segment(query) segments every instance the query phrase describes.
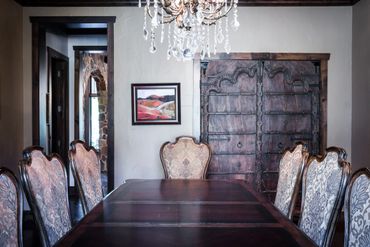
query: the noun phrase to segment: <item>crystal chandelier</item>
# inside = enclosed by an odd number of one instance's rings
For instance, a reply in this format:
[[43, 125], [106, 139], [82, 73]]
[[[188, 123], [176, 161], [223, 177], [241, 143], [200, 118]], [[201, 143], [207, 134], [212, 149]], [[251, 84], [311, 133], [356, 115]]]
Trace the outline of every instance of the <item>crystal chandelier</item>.
[[[179, 60], [183, 60], [192, 59], [195, 53], [199, 52], [202, 60], [207, 56], [210, 57], [213, 51], [214, 55], [217, 51], [217, 46], [223, 44], [226, 52], [229, 53], [231, 49], [229, 38], [229, 22], [227, 15], [233, 8], [233, 14], [231, 23], [231, 27], [236, 31], [239, 26], [237, 8], [238, 0], [146, 0], [146, 4], [144, 8], [144, 15], [143, 34], [145, 40], [150, 40], [150, 46], [149, 51], [154, 54], [157, 50], [156, 43], [156, 30], [160, 28], [160, 43], [164, 43], [165, 33], [165, 24], [168, 24], [167, 33], [168, 46], [167, 51], [167, 59], [173, 57]], [[147, 23], [147, 15], [151, 19], [150, 24]], [[139, 8], [143, 4], [139, 0]], [[223, 24], [223, 17], [226, 17]]]

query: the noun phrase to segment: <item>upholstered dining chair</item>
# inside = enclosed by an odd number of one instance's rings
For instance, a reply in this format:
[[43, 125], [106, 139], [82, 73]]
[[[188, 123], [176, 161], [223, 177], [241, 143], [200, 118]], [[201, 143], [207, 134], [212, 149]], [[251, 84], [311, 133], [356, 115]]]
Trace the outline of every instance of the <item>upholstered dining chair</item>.
[[366, 247], [370, 246], [370, 170], [367, 168], [362, 168], [353, 174], [350, 183], [346, 192], [345, 205], [344, 203], [345, 226], [345, 238], [344, 247]]
[[22, 222], [23, 204], [22, 193], [17, 179], [14, 175], [12, 171], [2, 166], [0, 169], [0, 231], [0, 245], [10, 247], [23, 247], [22, 228]]
[[205, 179], [207, 170], [210, 160], [211, 156], [211, 150], [208, 144], [202, 143], [197, 143], [195, 137], [185, 136], [177, 137], [175, 143], [165, 142], [161, 147], [160, 152], [160, 156], [164, 171], [166, 179]]
[[346, 153], [344, 149], [335, 147], [331, 147], [326, 150], [325, 155], [319, 158], [314, 156], [309, 159], [307, 167], [304, 172], [302, 186], [302, 197], [301, 216], [298, 224], [299, 228], [309, 236], [318, 246], [323, 247], [330, 246], [337, 221], [339, 213], [343, 205], [344, 195], [348, 182], [350, 171], [350, 164], [345, 161], [346, 157]]
[[277, 191], [274, 204], [280, 211], [290, 219], [292, 219], [294, 209], [297, 197], [299, 192], [301, 179], [302, 178], [303, 170], [307, 162], [308, 155], [307, 149], [303, 143], [297, 143], [293, 149], [285, 151], [280, 161], [279, 168], [279, 176], [278, 180]]
[[19, 165], [21, 180], [26, 196], [36, 220], [36, 224], [40, 232], [41, 241], [43, 246], [52, 246], [67, 232], [71, 229], [71, 219], [69, 207], [67, 175], [64, 165], [60, 157], [55, 153], [51, 157], [47, 157], [43, 152], [43, 148], [37, 146], [33, 146], [23, 150], [23, 159]]
[[83, 210], [85, 214], [87, 213], [97, 204], [103, 199], [102, 185], [101, 178], [101, 170], [99, 154], [93, 147], [88, 147], [84, 142], [79, 140], [75, 140], [70, 144], [71, 148], [69, 152], [69, 156], [71, 163], [72, 172], [78, 187], [79, 192], [83, 207]]

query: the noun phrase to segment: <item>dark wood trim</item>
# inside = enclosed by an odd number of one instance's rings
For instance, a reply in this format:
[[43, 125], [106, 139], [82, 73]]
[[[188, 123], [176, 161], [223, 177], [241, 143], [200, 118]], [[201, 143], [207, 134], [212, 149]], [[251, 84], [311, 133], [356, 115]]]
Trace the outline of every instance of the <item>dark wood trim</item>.
[[31, 16], [30, 18], [30, 22], [33, 23], [85, 23], [115, 23], [116, 21], [116, 17], [114, 16], [45, 16], [39, 17]]
[[320, 138], [319, 136], [320, 142], [320, 153], [324, 153], [325, 150], [327, 146], [327, 92], [327, 85], [328, 63], [328, 59], [321, 59], [320, 62], [320, 74], [321, 78], [320, 85]]
[[[211, 59], [205, 59], [202, 61], [219, 60], [284, 60], [295, 61], [295, 60], [299, 61], [303, 60], [314, 61], [329, 60], [331, 54], [325, 53], [228, 53], [230, 54], [224, 53], [217, 53], [216, 55], [212, 55]], [[200, 54], [196, 54], [194, 59], [200, 59]]]
[[[78, 0], [80, 1], [72, 0], [62, 0], [58, 1], [52, 0], [15, 0], [23, 6], [40, 6], [51, 7], [74, 6], [94, 7], [105, 6], [127, 6], [138, 7], [138, 0]], [[360, 0], [240, 0], [238, 4], [240, 6], [349, 6], [353, 5]]]
[[79, 131], [80, 133], [79, 128], [79, 83], [77, 83], [80, 79], [80, 60], [81, 62], [80, 56], [80, 52], [77, 50], [75, 50], [75, 52], [74, 57], [75, 55], [74, 66], [75, 73], [74, 80], [74, 138], [78, 140], [79, 138], [80, 140]]
[[106, 46], [73, 46], [73, 49], [76, 51], [107, 51], [108, 47]]
[[66, 35], [107, 35], [107, 29], [105, 28], [70, 28], [66, 28], [65, 31]]
[[108, 141], [107, 139], [108, 147], [108, 159], [107, 157], [108, 165], [108, 193], [114, 189], [114, 132], [114, 23], [108, 23], [108, 49], [107, 53], [108, 61]]
[[44, 31], [41, 31], [40, 24], [36, 23], [32, 25], [32, 145], [40, 145], [40, 128], [39, 124], [40, 118], [40, 111], [39, 107], [40, 97], [39, 95], [40, 91], [39, 85], [40, 75], [39, 66], [40, 68], [40, 47], [45, 44], [45, 36]]

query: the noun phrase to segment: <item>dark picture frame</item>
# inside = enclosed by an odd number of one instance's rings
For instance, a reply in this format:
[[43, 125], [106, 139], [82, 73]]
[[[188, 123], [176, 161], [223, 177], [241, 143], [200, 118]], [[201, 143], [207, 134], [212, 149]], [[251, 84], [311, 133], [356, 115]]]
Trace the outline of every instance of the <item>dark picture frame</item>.
[[132, 125], [146, 125], [169, 124], [181, 124], [181, 116], [180, 83], [132, 83], [131, 86], [132, 114]]

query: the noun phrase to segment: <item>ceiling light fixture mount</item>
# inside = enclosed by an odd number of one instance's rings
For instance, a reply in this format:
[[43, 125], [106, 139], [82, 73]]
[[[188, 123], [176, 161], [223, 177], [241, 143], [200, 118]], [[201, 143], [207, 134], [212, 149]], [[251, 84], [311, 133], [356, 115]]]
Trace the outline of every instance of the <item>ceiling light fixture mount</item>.
[[[160, 43], [164, 43], [165, 33], [165, 24], [167, 24], [167, 39], [168, 43], [167, 54], [167, 59], [173, 57], [179, 60], [185, 60], [192, 59], [195, 53], [199, 52], [201, 59], [211, 56], [211, 52], [217, 53], [217, 46], [223, 44], [226, 52], [229, 53], [231, 49], [229, 38], [229, 21], [227, 15], [233, 8], [233, 13], [231, 26], [235, 31], [239, 27], [237, 6], [239, 0], [147, 0], [144, 9], [144, 15], [143, 34], [145, 40], [150, 40], [150, 46], [149, 51], [154, 54], [157, 50], [156, 43], [156, 30], [160, 28]], [[149, 27], [147, 21], [147, 15], [151, 19]], [[139, 0], [139, 8], [143, 4]], [[226, 16], [224, 24], [222, 20]], [[213, 33], [213, 38], [211, 39], [211, 33]]]

